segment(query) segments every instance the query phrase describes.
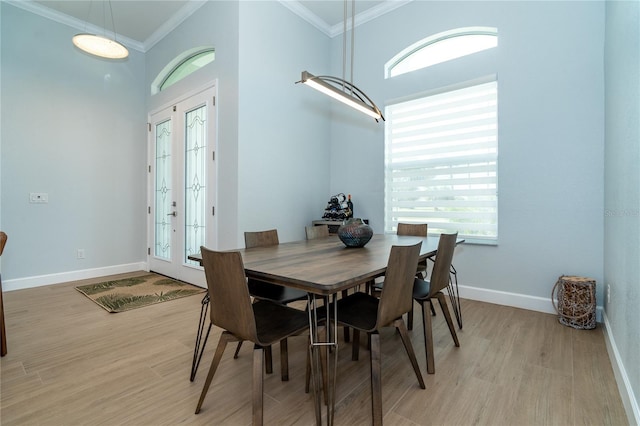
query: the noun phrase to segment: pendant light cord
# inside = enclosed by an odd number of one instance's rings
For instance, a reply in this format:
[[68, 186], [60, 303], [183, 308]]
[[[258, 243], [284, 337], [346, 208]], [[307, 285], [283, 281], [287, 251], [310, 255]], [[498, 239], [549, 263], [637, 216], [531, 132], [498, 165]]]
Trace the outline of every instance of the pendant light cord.
[[114, 41], [117, 41], [117, 34], [115, 26], [114, 18], [112, 9], [112, 5], [111, 0], [109, 0], [109, 5], [110, 13], [112, 24], [113, 31], [114, 35]]
[[[344, 0], [343, 5], [343, 52], [342, 77], [343, 81], [346, 81], [346, 42], [347, 22], [346, 24], [347, 16], [347, 0]], [[343, 90], [345, 89], [345, 85], [343, 83]]]
[[351, 65], [350, 69], [351, 73], [350, 80], [351, 84], [353, 84], [354, 62], [354, 49], [355, 41], [354, 43], [355, 37], [355, 0], [352, 0], [352, 8], [351, 12], [352, 16], [351, 35]]

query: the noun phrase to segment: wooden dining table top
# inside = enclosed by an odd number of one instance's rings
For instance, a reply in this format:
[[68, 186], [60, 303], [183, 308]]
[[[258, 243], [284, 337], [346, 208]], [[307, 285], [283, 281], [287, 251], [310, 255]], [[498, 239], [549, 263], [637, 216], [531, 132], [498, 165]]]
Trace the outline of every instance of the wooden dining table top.
[[[418, 237], [414, 236], [400, 236], [393, 234], [374, 234], [372, 238], [363, 248], [348, 248], [334, 235], [317, 239], [296, 241], [269, 246], [235, 250], [241, 252], [247, 277], [299, 289], [319, 295], [330, 295], [353, 287], [384, 275], [387, 266], [390, 250], [393, 245], [412, 245], [421, 241], [420, 261], [437, 253], [439, 236]], [[189, 256], [191, 260], [201, 261], [200, 254]], [[457, 244], [465, 241], [458, 239]]]

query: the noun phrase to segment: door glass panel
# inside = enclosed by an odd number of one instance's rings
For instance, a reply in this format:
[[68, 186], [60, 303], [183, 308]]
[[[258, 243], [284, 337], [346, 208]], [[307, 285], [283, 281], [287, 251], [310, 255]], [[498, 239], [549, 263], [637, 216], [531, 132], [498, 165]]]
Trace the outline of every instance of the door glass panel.
[[155, 181], [155, 239], [154, 252], [155, 256], [163, 259], [170, 260], [171, 256], [171, 216], [168, 216], [172, 213], [171, 192], [171, 181], [172, 177], [171, 160], [171, 120], [166, 120], [156, 125], [155, 151], [156, 155], [155, 160], [155, 168], [156, 172]]
[[206, 150], [206, 105], [185, 113], [185, 240], [184, 263], [197, 265], [196, 262], [188, 260], [188, 256], [200, 252], [200, 246], [205, 244], [205, 208], [205, 189], [206, 177], [205, 170], [206, 160], [205, 156]]

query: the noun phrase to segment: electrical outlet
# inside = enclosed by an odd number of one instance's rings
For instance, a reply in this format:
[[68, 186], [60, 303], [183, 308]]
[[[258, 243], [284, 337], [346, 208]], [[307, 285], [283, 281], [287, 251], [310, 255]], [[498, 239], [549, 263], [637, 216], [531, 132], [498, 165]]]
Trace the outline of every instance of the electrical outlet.
[[85, 250], [83, 249], [77, 249], [77, 259], [85, 259]]
[[610, 289], [610, 284], [608, 284], [607, 287], [607, 293], [606, 302], [609, 303], [610, 303], [611, 292]]

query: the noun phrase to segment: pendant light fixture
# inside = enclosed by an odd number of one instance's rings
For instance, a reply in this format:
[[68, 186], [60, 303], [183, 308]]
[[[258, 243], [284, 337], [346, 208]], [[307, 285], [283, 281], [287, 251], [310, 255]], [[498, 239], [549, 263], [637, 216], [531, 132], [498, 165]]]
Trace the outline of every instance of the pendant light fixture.
[[[104, 36], [87, 33], [82, 33], [75, 35], [72, 39], [73, 44], [80, 49], [92, 55], [108, 59], [122, 59], [128, 57], [129, 52], [127, 48], [116, 40], [116, 32], [112, 8], [110, 0], [108, 0], [108, 4], [114, 36], [112, 40], [106, 36], [106, 14], [104, 11], [104, 1], [103, 4], [103, 22]], [[91, 10], [91, 3], [89, 9], [89, 15]]]
[[352, 20], [351, 29], [351, 56], [350, 63], [351, 81], [347, 81], [345, 77], [346, 69], [346, 59], [347, 5], [347, 0], [344, 0], [343, 41], [343, 74], [342, 78], [331, 76], [316, 76], [306, 71], [302, 71], [301, 80], [295, 83], [303, 83], [335, 99], [372, 117], [378, 122], [380, 119], [385, 120], [380, 110], [372, 100], [361, 90], [352, 83], [353, 79], [353, 71], [355, 20], [355, 0], [352, 0], [351, 13]]

